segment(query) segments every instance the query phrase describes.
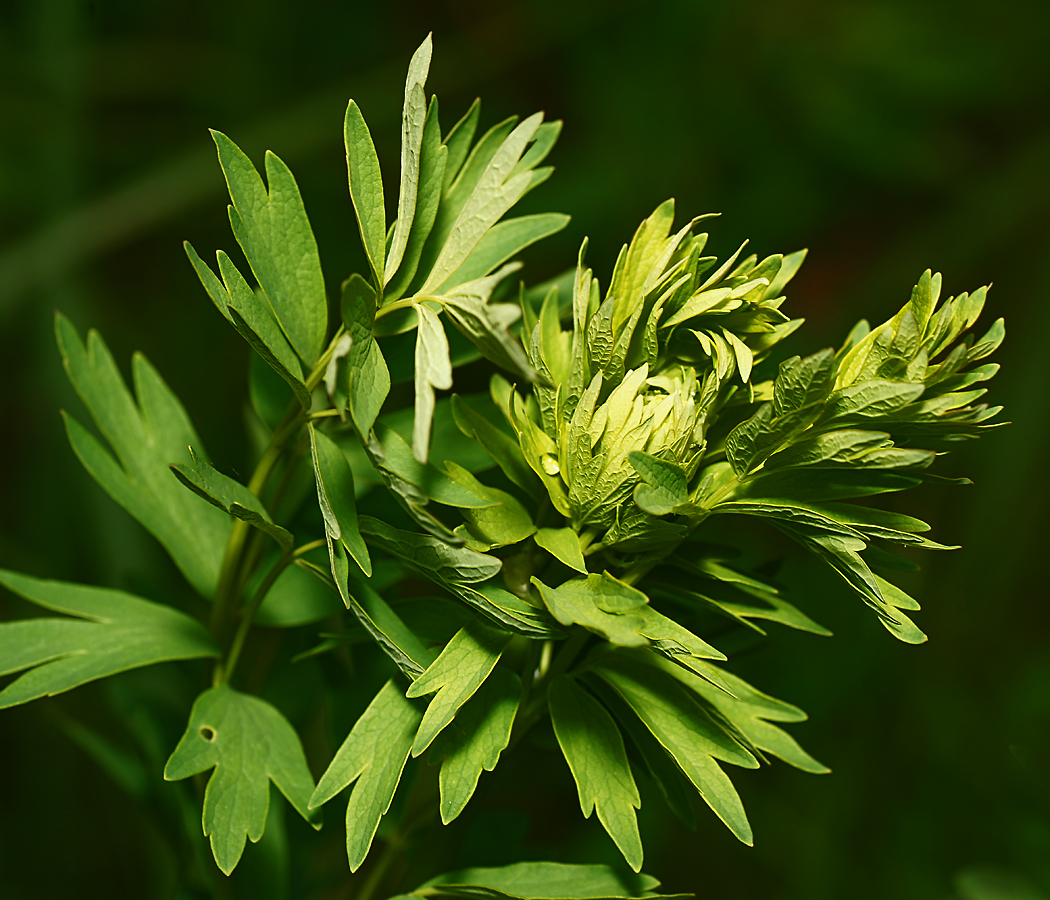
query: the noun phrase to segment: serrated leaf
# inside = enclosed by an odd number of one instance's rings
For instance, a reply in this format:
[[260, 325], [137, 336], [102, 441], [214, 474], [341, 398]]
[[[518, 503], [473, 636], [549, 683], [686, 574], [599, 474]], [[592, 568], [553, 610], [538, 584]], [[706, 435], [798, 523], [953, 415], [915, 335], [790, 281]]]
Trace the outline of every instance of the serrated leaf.
[[309, 428], [313, 465], [319, 506], [325, 523], [326, 533], [330, 541], [339, 541], [367, 576], [372, 575], [372, 565], [368, 550], [360, 532], [355, 502], [353, 475], [345, 456], [331, 438], [319, 431], [311, 424]]
[[632, 898], [683, 897], [688, 895], [660, 895], [652, 893], [652, 889], [659, 886], [659, 882], [650, 876], [620, 871], [604, 865], [578, 865], [549, 862], [524, 862], [497, 868], [476, 868], [447, 873], [432, 879], [416, 889], [428, 896], [436, 895], [453, 897], [528, 900], [628, 900]]
[[431, 35], [428, 35], [410, 60], [405, 86], [405, 94], [402, 118], [401, 143], [401, 172], [397, 219], [394, 226], [393, 236], [386, 260], [383, 280], [384, 284], [390, 281], [400, 266], [408, 241], [417, 207], [421, 147], [427, 110], [424, 88], [432, 53]]
[[638, 611], [649, 601], [643, 593], [615, 579], [606, 572], [572, 579], [555, 588], [549, 587], [534, 576], [531, 581], [539, 590], [544, 603], [554, 618], [563, 625], [580, 625], [619, 646], [646, 646], [650, 641], [639, 633], [646, 621]]
[[482, 771], [493, 771], [502, 752], [508, 745], [521, 694], [521, 682], [516, 674], [505, 668], [495, 668], [473, 696], [458, 710], [454, 719], [434, 740], [431, 751], [433, 758], [441, 760], [439, 780], [440, 792], [440, 813], [443, 824], [447, 824], [459, 816], [474, 793]]
[[776, 415], [780, 416], [786, 413], [823, 399], [832, 389], [837, 366], [834, 350], [826, 349], [803, 359], [794, 357], [781, 363], [779, 373], [774, 384], [774, 393], [773, 402]]
[[189, 489], [231, 516], [245, 521], [271, 536], [284, 549], [290, 548], [293, 542], [292, 534], [286, 529], [274, 523], [261, 500], [244, 485], [221, 473], [208, 463], [199, 459], [190, 446], [191, 466], [176, 464], [171, 466], [172, 472]]
[[347, 396], [350, 415], [359, 434], [365, 436], [373, 426], [390, 389], [390, 373], [384, 357], [372, 333], [377, 301], [376, 292], [356, 273], [342, 284], [341, 307], [343, 321], [352, 342], [347, 358], [348, 374]]
[[66, 430], [75, 453], [92, 476], [122, 506], [159, 540], [193, 587], [206, 598], [214, 594], [231, 525], [230, 518], [181, 486], [168, 469], [171, 463], [192, 464], [188, 447], [203, 448], [184, 408], [143, 355], [134, 355], [132, 365], [137, 402], [131, 396], [105, 343], [95, 330], [88, 333], [86, 349], [70, 321], [59, 314], [55, 320], [58, 344], [68, 376], [102, 434], [116, 453], [116, 459], [71, 416], [65, 415]]
[[548, 552], [562, 563], [570, 568], [582, 573], [587, 574], [586, 564], [580, 546], [579, 536], [570, 526], [561, 528], [541, 528], [537, 530], [534, 539], [537, 545]]
[[733, 740], [690, 698], [676, 681], [658, 669], [610, 654], [593, 670], [618, 693], [661, 744], [674, 758], [705, 801], [739, 839], [750, 846], [752, 833], [737, 792], [715, 760], [755, 769], [759, 764], [750, 753]]
[[385, 207], [381, 170], [372, 139], [362, 114], [355, 101], [350, 100], [344, 119], [344, 136], [350, 193], [363, 244], [372, 270], [374, 285], [382, 284], [385, 265], [385, 238], [386, 234]]
[[338, 751], [309, 799], [309, 807], [313, 809], [321, 806], [351, 784], [356, 782], [350, 795], [346, 815], [347, 854], [351, 871], [356, 871], [365, 860], [382, 817], [390, 807], [408, 757], [413, 737], [422, 715], [417, 705], [406, 699], [392, 679], [385, 684], [356, 723]]
[[58, 694], [90, 681], [131, 669], [164, 661], [217, 656], [221, 655], [214, 639], [201, 624], [175, 609], [118, 591], [63, 582], [42, 580], [0, 569], [0, 584], [34, 604], [75, 618], [42, 618], [0, 623], [0, 676], [30, 669], [0, 690], [0, 709]]
[[426, 671], [409, 686], [406, 696], [411, 699], [435, 693], [420, 724], [411, 749], [412, 757], [418, 756], [426, 750], [434, 739], [452, 720], [461, 706], [475, 693], [495, 666], [512, 635], [476, 621], [467, 624], [456, 634]]
[[642, 804], [628, 761], [621, 734], [612, 718], [602, 705], [566, 676], [559, 676], [552, 681], [548, 689], [548, 702], [555, 735], [576, 782], [582, 813], [586, 819], [596, 810], [600, 821], [634, 871], [639, 872], [644, 855], [635, 812]]
[[202, 822], [218, 867], [229, 876], [243, 854], [246, 838], [256, 842], [263, 836], [269, 804], [269, 784], [272, 780], [291, 805], [316, 828], [320, 828], [320, 815], [307, 809], [314, 784], [297, 733], [279, 711], [268, 703], [224, 685], [206, 690], [194, 702], [186, 732], [165, 765], [164, 778], [168, 781], [180, 780], [215, 768], [205, 790]]
[[426, 463], [428, 456], [431, 422], [433, 417], [435, 400], [434, 389], [450, 389], [452, 385], [452, 369], [447, 338], [438, 316], [426, 304], [415, 305], [419, 319], [415, 349], [415, 414], [412, 445], [413, 453], [419, 462]]
[[308, 366], [313, 364], [320, 353], [327, 331], [327, 303], [317, 247], [296, 182], [287, 166], [272, 152], [266, 151], [265, 166], [268, 189], [247, 156], [224, 133], [211, 131], [231, 196], [230, 220], [235, 236], [271, 306], [275, 317], [292, 346]]

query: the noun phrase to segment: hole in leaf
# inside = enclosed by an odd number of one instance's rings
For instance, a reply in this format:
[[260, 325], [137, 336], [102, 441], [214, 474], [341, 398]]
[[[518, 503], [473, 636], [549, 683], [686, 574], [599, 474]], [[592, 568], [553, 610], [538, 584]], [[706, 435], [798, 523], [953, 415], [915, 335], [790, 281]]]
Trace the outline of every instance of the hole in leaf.
[[214, 740], [216, 736], [216, 733], [214, 729], [208, 726], [202, 726], [200, 729], [200, 734], [205, 740], [210, 742]]

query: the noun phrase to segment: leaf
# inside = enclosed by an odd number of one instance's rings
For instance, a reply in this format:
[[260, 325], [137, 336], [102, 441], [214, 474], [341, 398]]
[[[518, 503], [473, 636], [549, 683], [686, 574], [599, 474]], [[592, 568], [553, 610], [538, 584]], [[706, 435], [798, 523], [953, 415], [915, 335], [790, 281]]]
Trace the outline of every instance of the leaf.
[[554, 732], [576, 783], [583, 815], [587, 819], [595, 809], [601, 822], [635, 873], [641, 870], [643, 851], [635, 812], [642, 804], [628, 761], [621, 734], [612, 718], [601, 704], [565, 675], [553, 679], [548, 689], [548, 700]]
[[447, 824], [459, 816], [474, 793], [482, 771], [493, 771], [502, 752], [508, 745], [522, 690], [520, 679], [507, 668], [495, 668], [473, 696], [458, 710], [454, 719], [433, 741], [431, 753], [433, 758], [441, 760], [440, 777], [440, 811], [443, 824]]
[[476, 411], [460, 395], [452, 395], [451, 408], [456, 424], [465, 435], [478, 441], [492, 457], [510, 480], [527, 492], [533, 493], [537, 490], [542, 490], [541, 484], [525, 460], [518, 442], [499, 427]]
[[327, 303], [317, 247], [296, 182], [287, 167], [276, 155], [267, 151], [265, 162], [268, 190], [251, 161], [225, 134], [211, 130], [231, 197], [230, 220], [235, 236], [271, 306], [275, 317], [292, 346], [307, 365], [312, 365], [320, 353], [327, 331]]
[[826, 400], [820, 422], [836, 422], [839, 426], [849, 423], [875, 420], [897, 413], [920, 397], [924, 389], [923, 384], [913, 384], [882, 379], [871, 379], [833, 391]]
[[30, 669], [0, 690], [0, 709], [67, 691], [81, 684], [134, 668], [170, 660], [221, 656], [214, 639], [199, 622], [176, 610], [123, 592], [56, 581], [47, 581], [0, 569], [0, 584], [36, 605], [77, 618], [40, 618], [0, 623], [0, 676]]
[[464, 482], [456, 480], [430, 463], [419, 463], [408, 446], [397, 432], [381, 423], [375, 433], [381, 444], [384, 458], [380, 466], [415, 486], [427, 498], [441, 504], [458, 508], [480, 509], [494, 506], [501, 501], [491, 499], [475, 491]]
[[502, 143], [485, 168], [452, 226], [431, 271], [418, 293], [422, 295], [432, 294], [465, 260], [492, 226], [516, 203], [529, 187], [533, 175], [529, 172], [512, 173], [527, 145], [534, 136], [542, 120], [542, 113], [536, 113], [519, 124]]
[[497, 868], [476, 868], [447, 873], [432, 879], [416, 889], [428, 896], [432, 895], [493, 900], [512, 898], [519, 900], [623, 900], [661, 896], [682, 897], [691, 895], [660, 895], [652, 893], [652, 889], [659, 886], [659, 882], [650, 876], [625, 872], [603, 865], [579, 865], [550, 862], [523, 862]]
[[643, 479], [643, 483], [638, 484], [634, 491], [634, 501], [643, 511], [658, 516], [673, 512], [675, 508], [687, 502], [688, 498], [686, 472], [674, 462], [662, 459], [640, 451], [631, 451], [628, 455], [629, 462]]
[[446, 135], [443, 142], [448, 150], [448, 157], [443, 186], [443, 192], [447, 192], [453, 181], [459, 174], [470, 148], [470, 144], [474, 136], [480, 115], [480, 99], [475, 99], [468, 110]]
[[437, 693], [428, 706], [413, 743], [411, 753], [414, 758], [424, 752], [438, 734], [452, 721], [458, 710], [478, 689], [495, 666], [511, 635], [475, 621], [466, 625], [456, 634], [426, 671], [409, 686], [406, 696], [411, 699]]
[[731, 694], [712, 686], [709, 682], [688, 672], [663, 665], [664, 670], [702, 697], [724, 717], [756, 749], [770, 753], [797, 768], [813, 774], [824, 774], [831, 771], [803, 750], [791, 735], [770, 723], [775, 722], [802, 722], [808, 717], [802, 710], [762, 693], [737, 676], [723, 670], [722, 676], [731, 689]]
[[192, 467], [177, 463], [170, 467], [175, 476], [189, 489], [231, 516], [245, 521], [271, 536], [283, 549], [289, 549], [293, 542], [293, 536], [288, 530], [275, 524], [259, 498], [244, 485], [222, 474], [209, 464], [199, 459], [191, 446], [189, 452], [193, 463]]
[[606, 572], [573, 579], [555, 588], [549, 587], [534, 576], [531, 581], [539, 590], [544, 603], [558, 622], [565, 626], [577, 624], [620, 646], [646, 646], [650, 641], [639, 633], [645, 622], [639, 610], [649, 602], [643, 593], [615, 579]]
[[475, 541], [484, 545], [483, 550], [519, 543], [537, 531], [531, 516], [514, 496], [504, 491], [484, 485], [465, 469], [453, 462], [447, 460], [446, 467], [452, 479], [478, 496], [493, 503], [492, 506], [462, 510], [469, 532]]
[[541, 528], [537, 530], [534, 538], [537, 545], [548, 552], [565, 565], [581, 573], [587, 574], [587, 569], [581, 549], [578, 535], [570, 526], [561, 528]]
[[395, 556], [424, 576], [442, 585], [469, 584], [486, 581], [500, 571], [501, 562], [498, 558], [475, 552], [466, 548], [451, 546], [438, 538], [404, 531], [392, 527], [380, 520], [367, 516], [360, 516], [359, 521], [361, 532], [383, 550]]
[[269, 783], [271, 779], [295, 810], [319, 830], [321, 817], [307, 808], [314, 785], [297, 733], [280, 712], [267, 702], [224, 685], [206, 690], [194, 702], [186, 732], [165, 765], [164, 778], [168, 781], [177, 781], [215, 768], [205, 789], [202, 820], [205, 835], [209, 837], [216, 864], [228, 876], [240, 860], [247, 838], [257, 843], [264, 833], [269, 803]]
[[610, 653], [593, 670], [619, 694], [658, 741], [674, 758], [705, 801], [740, 841], [748, 845], [752, 844], [752, 832], [736, 790], [715, 760], [719, 760], [754, 769], [759, 765], [752, 755], [729, 737], [685, 692], [677, 682], [658, 669]]
[[348, 172], [349, 188], [361, 237], [371, 268], [375, 285], [382, 285], [385, 262], [385, 205], [381, 170], [372, 139], [362, 114], [355, 101], [350, 100], [344, 119], [344, 139]]
[[437, 288], [436, 293], [443, 294], [464, 283], [482, 278], [535, 242], [559, 232], [566, 227], [570, 220], [570, 216], [558, 213], [545, 213], [518, 217], [499, 222], [493, 226], [459, 267], [444, 283]]
[[341, 306], [343, 322], [352, 341], [347, 359], [349, 383], [347, 388], [349, 413], [359, 434], [365, 437], [373, 426], [390, 389], [390, 375], [385, 359], [372, 333], [376, 309], [376, 292], [356, 273], [343, 283]]
[[435, 402], [434, 389], [450, 389], [452, 385], [452, 369], [447, 338], [437, 315], [426, 304], [415, 305], [419, 318], [415, 354], [415, 415], [412, 446], [414, 456], [421, 463], [427, 462], [431, 425]]
[[404, 697], [394, 681], [390, 680], [381, 689], [358, 720], [341, 746], [309, 799], [309, 809], [317, 809], [355, 781], [346, 811], [346, 838], [350, 871], [355, 872], [365, 860], [382, 817], [389, 808], [406, 763], [414, 734], [421, 717], [420, 708]]
[[489, 299], [497, 284], [521, 265], [512, 262], [490, 276], [461, 284], [439, 298], [445, 311], [457, 329], [475, 345], [483, 356], [511, 373], [528, 381], [536, 380], [537, 375], [520, 343], [508, 330], [521, 316], [520, 308], [514, 304], [490, 303]]
[[116, 453], [116, 459], [70, 415], [64, 415], [69, 441], [82, 464], [114, 500], [120, 504], [160, 541], [185, 577], [202, 596], [210, 597], [214, 594], [231, 525], [230, 518], [181, 486], [168, 469], [171, 463], [192, 464], [188, 447], [203, 447], [182, 405], [143, 356], [135, 354], [132, 366], [137, 404], [130, 394], [106, 345], [95, 330], [88, 333], [86, 350], [70, 321], [59, 314], [55, 319], [58, 344], [68, 376], [102, 434]]
[[354, 485], [352, 472], [344, 454], [334, 442], [311, 424], [309, 428], [312, 455], [318, 500], [324, 521], [327, 535], [330, 541], [339, 541], [365, 574], [371, 577], [372, 565], [368, 550], [360, 532], [354, 498]]
[[398, 214], [389, 251], [386, 259], [383, 282], [388, 283], [399, 268], [407, 245], [417, 206], [421, 146], [427, 109], [424, 87], [430, 64], [432, 51], [431, 35], [428, 35], [412, 57], [406, 78], [402, 125], [401, 154], [401, 174], [398, 205]]
[[188, 240], [184, 248], [199, 278], [215, 305], [256, 352], [292, 389], [301, 406], [305, 409], [310, 408], [310, 396], [303, 381], [301, 365], [292, 347], [266, 305], [265, 299], [252, 290], [234, 264], [223, 251], [217, 251], [217, 260], [225, 285], [198, 256]]
[[794, 357], [781, 363], [779, 373], [774, 384], [773, 404], [776, 415], [781, 416], [786, 413], [824, 399], [833, 386], [837, 365], [833, 349], [826, 349], [803, 359]]
[[[252, 623], [264, 627], [289, 628], [320, 621], [341, 612], [341, 607], [330, 582], [322, 582], [306, 560], [302, 559], [284, 569], [267, 593]], [[260, 586], [266, 574], [276, 561], [276, 554], [272, 560], [264, 560], [246, 586], [246, 596], [253, 596]]]

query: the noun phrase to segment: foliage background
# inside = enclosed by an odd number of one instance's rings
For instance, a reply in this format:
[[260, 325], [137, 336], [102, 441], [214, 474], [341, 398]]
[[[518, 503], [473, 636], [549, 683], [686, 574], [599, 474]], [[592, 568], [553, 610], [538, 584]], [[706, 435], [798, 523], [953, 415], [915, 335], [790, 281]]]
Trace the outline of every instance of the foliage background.
[[[1005, 315], [1009, 333], [992, 393], [1014, 423], [942, 461], [942, 472], [972, 476], [973, 488], [927, 487], [904, 503], [963, 552], [927, 555], [910, 590], [924, 602], [918, 621], [932, 641], [919, 649], [897, 643], [815, 564], [789, 561], [782, 572], [801, 606], [837, 633], [831, 640], [780, 630], [756, 652], [734, 654], [740, 673], [811, 713], [794, 734], [836, 774], [818, 779], [781, 766], [737, 778], [757, 836], [754, 850], [738, 844], [709, 813], [692, 833], [667, 817], [655, 797], [641, 812], [647, 870], [664, 878], [665, 887], [732, 898], [1032, 900], [1050, 895], [1050, 623], [1043, 583], [1050, 381], [1050, 283], [1045, 270], [1050, 232], [1050, 6], [1041, 0], [857, 0], [578, 0], [436, 0], [402, 3], [163, 0], [12, 0], [0, 6], [0, 487], [0, 564], [14, 569], [137, 590], [160, 600], [178, 575], [144, 531], [85, 476], [68, 448], [56, 409], [77, 406], [53, 346], [51, 310], [61, 307], [79, 327], [98, 326], [123, 365], [137, 348], [147, 353], [186, 404], [214, 458], [236, 472], [248, 446], [239, 428], [248, 350], [214, 313], [178, 243], [231, 247], [222, 179], [205, 127], [224, 129], [256, 160], [268, 146], [288, 161], [302, 188], [331, 286], [361, 263], [345, 179], [339, 123], [351, 93], [367, 115], [384, 166], [395, 171], [403, 66], [427, 30], [436, 32], [431, 88], [440, 96], [446, 128], [480, 92], [484, 124], [539, 108], [566, 122], [552, 181], [522, 205], [572, 213], [570, 228], [529, 253], [525, 277], [534, 282], [558, 273], [590, 234], [590, 261], [603, 281], [638, 221], [667, 196], [676, 196], [680, 217], [721, 209], [712, 241], [724, 255], [747, 236], [758, 254], [811, 248], [789, 295], [790, 310], [810, 320], [790, 346], [802, 354], [838, 341], [860, 315], [879, 322], [898, 308], [924, 267], [942, 270], [948, 294], [995, 280], [986, 318]], [[95, 685], [0, 716], [0, 897], [169, 897], [176, 877], [164, 837], [70, 736], [69, 713], [121, 745], [129, 740]], [[538, 758], [497, 773], [453, 863], [501, 864], [522, 856], [601, 861], [614, 858], [596, 823], [579, 821], [569, 772]], [[341, 827], [333, 820], [310, 864], [333, 867], [342, 854]], [[522, 794], [521, 779], [546, 779], [554, 795], [541, 807]], [[340, 897], [336, 876], [310, 896]], [[5, 596], [0, 617], [22, 614]]]

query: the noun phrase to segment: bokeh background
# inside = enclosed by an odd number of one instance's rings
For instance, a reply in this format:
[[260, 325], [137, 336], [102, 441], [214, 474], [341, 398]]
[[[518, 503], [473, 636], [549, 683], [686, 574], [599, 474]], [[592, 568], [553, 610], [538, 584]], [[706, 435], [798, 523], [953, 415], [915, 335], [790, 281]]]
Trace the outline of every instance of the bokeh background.
[[[123, 366], [135, 349], [145, 351], [186, 403], [213, 457], [236, 469], [247, 451], [240, 424], [248, 351], [217, 316], [184, 258], [179, 241], [231, 249], [223, 183], [206, 127], [225, 130], [256, 160], [272, 147], [299, 178], [331, 288], [361, 263], [346, 186], [340, 126], [346, 99], [355, 96], [370, 124], [389, 181], [394, 179], [403, 73], [411, 52], [430, 29], [436, 37], [429, 89], [439, 94], [446, 128], [481, 94], [483, 125], [537, 109], [565, 121], [553, 179], [523, 202], [521, 211], [558, 210], [574, 216], [569, 229], [527, 254], [526, 278], [537, 282], [563, 271], [585, 234], [591, 237], [589, 260], [603, 279], [639, 220], [670, 195], [682, 217], [717, 210], [713, 247], [727, 255], [746, 237], [759, 255], [809, 247], [809, 258], [789, 293], [789, 310], [809, 319], [791, 347], [802, 354], [839, 341], [857, 317], [881, 320], [901, 306], [922, 269], [941, 270], [949, 294], [994, 282], [984, 321], [1005, 315], [1009, 332], [992, 392], [1013, 423], [943, 459], [942, 472], [973, 477], [971, 488], [926, 487], [905, 503], [963, 551], [926, 555], [909, 586], [925, 606], [917, 620], [932, 639], [921, 648], [897, 644], [825, 572], [800, 560], [786, 563], [798, 603], [837, 634], [832, 640], [780, 631], [741, 657], [738, 671], [811, 713], [794, 734], [835, 773], [818, 779], [778, 765], [737, 778], [757, 837], [754, 850], [741, 846], [707, 813], [688, 831], [652, 797], [642, 809], [647, 868], [671, 889], [745, 900], [1035, 900], [1050, 897], [1050, 595], [1046, 587], [1050, 370], [1050, 5], [1043, 0], [568, 0], [365, 2], [255, 0], [5, 0], [0, 18], [0, 566], [132, 589], [172, 575], [149, 537], [84, 475], [66, 443], [57, 409], [77, 407], [53, 346], [52, 309], [62, 308], [80, 328], [98, 326]], [[139, 806], [138, 752], [101, 686], [0, 713], [0, 897], [186, 898], [168, 836]], [[441, 851], [456, 864], [500, 864], [524, 855], [612, 859], [596, 822], [582, 823], [567, 772], [538, 758], [493, 783], [472, 826]], [[347, 897], [337, 874], [308, 890], [298, 871], [266, 878], [258, 896]], [[323, 854], [292, 855], [293, 866], [336, 866], [341, 856], [341, 818], [333, 807]], [[550, 783], [553, 800], [525, 818], [529, 777]], [[289, 817], [291, 846], [308, 841]], [[9, 598], [0, 600], [0, 619], [16, 613]]]

